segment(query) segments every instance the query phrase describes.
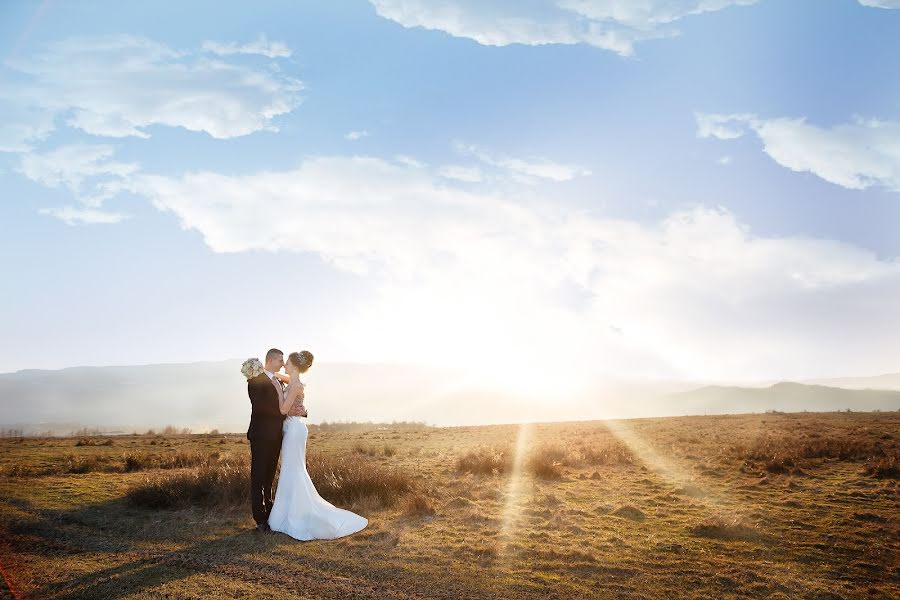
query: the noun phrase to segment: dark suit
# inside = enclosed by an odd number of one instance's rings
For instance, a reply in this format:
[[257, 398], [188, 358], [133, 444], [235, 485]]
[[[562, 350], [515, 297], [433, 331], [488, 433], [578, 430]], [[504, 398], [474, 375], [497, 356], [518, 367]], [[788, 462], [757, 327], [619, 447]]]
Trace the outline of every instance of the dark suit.
[[252, 409], [250, 423], [247, 434], [251, 450], [251, 486], [250, 495], [253, 517], [257, 524], [265, 524], [274, 499], [272, 488], [282, 443], [282, 427], [285, 416], [280, 413], [278, 392], [267, 374], [263, 373], [248, 381], [248, 393]]

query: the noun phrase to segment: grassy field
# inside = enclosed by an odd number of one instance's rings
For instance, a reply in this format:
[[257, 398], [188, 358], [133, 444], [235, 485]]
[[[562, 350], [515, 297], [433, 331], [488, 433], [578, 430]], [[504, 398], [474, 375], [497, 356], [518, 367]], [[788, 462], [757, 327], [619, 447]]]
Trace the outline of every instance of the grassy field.
[[249, 446], [242, 434], [0, 439], [0, 560], [8, 584], [0, 595], [34, 598], [295, 598], [644, 598], [649, 597], [900, 598], [900, 412], [767, 414], [448, 428], [407, 425], [310, 427], [310, 472], [325, 497], [370, 519], [367, 529], [339, 540], [299, 542], [281, 534], [256, 535], [244, 492]]

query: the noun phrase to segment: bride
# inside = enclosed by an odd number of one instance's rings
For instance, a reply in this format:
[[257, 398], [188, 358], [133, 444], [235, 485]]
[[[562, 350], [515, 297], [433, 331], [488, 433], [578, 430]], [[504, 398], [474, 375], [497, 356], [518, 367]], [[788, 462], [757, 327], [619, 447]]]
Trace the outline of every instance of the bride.
[[308, 473], [306, 466], [306, 446], [308, 431], [306, 423], [297, 414], [307, 416], [303, 406], [304, 394], [304, 385], [299, 378], [312, 365], [313, 355], [307, 351], [290, 353], [285, 369], [289, 376], [289, 383], [280, 406], [281, 413], [289, 416], [284, 419], [281, 455], [281, 471], [273, 505], [267, 523], [273, 531], [282, 532], [298, 540], [333, 539], [357, 532], [368, 526], [367, 518], [334, 506], [319, 495]]

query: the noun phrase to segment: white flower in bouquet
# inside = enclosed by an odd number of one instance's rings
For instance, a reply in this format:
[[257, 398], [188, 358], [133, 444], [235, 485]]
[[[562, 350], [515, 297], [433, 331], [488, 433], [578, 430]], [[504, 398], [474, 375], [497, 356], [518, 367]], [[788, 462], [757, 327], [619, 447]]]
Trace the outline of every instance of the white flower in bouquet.
[[259, 375], [264, 372], [264, 367], [262, 363], [259, 359], [254, 357], [255, 358], [250, 358], [244, 361], [241, 368], [241, 372], [248, 380], [258, 376]]

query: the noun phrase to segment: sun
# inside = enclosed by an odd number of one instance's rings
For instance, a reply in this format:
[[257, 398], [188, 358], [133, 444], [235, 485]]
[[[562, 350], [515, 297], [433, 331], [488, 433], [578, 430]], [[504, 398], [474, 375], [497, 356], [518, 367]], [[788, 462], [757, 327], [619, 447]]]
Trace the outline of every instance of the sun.
[[474, 371], [472, 379], [477, 384], [517, 398], [532, 405], [538, 405], [547, 403], [560, 404], [574, 400], [581, 387], [585, 375], [559, 361], [550, 360], [545, 356], [529, 355], [511, 350], [487, 359]]

